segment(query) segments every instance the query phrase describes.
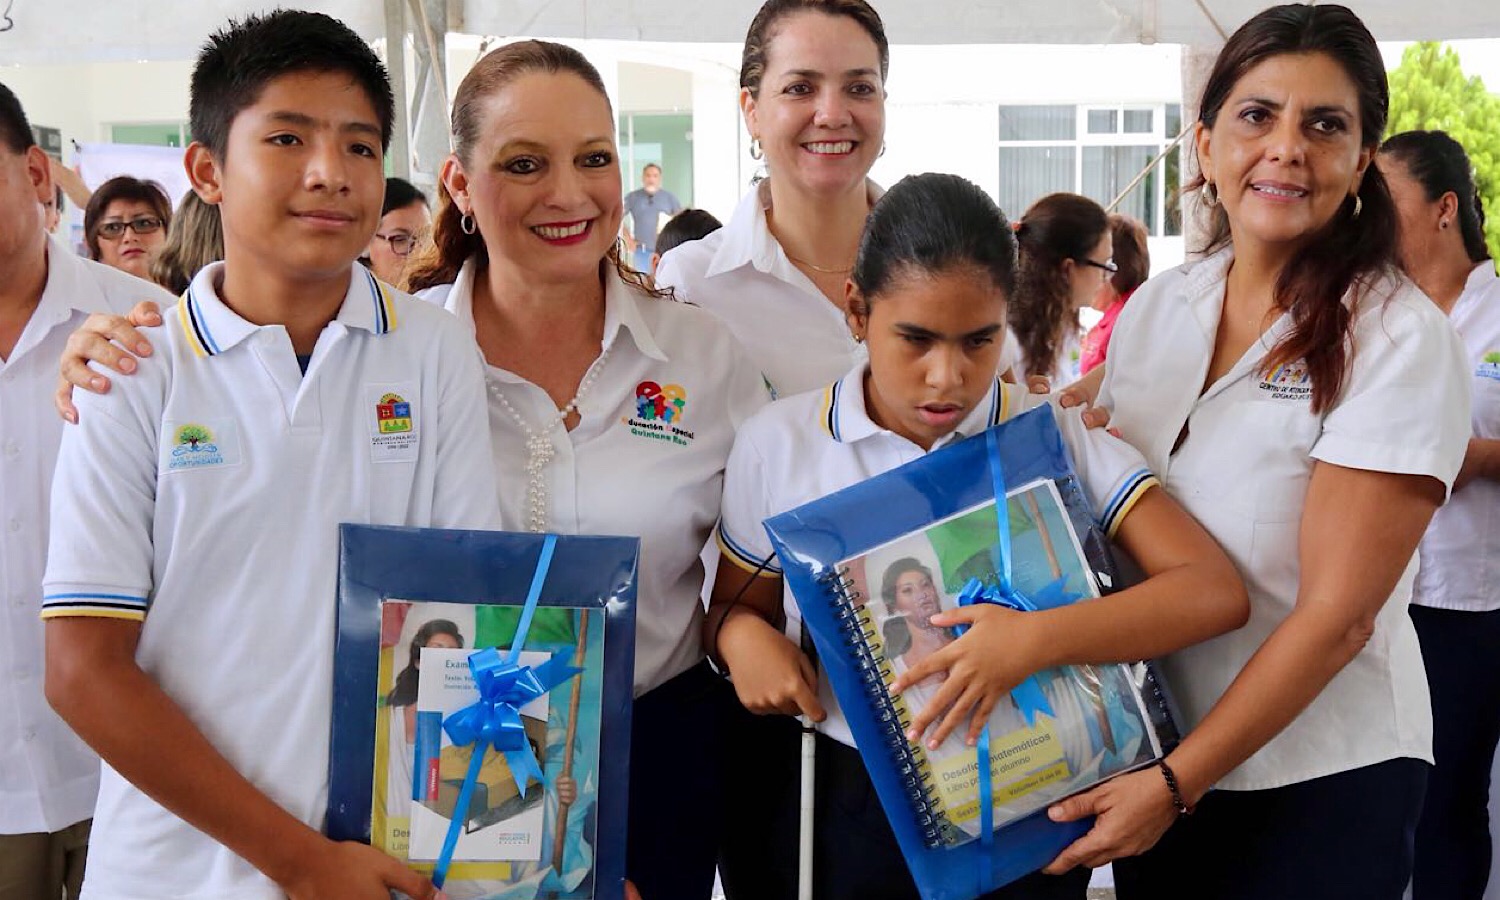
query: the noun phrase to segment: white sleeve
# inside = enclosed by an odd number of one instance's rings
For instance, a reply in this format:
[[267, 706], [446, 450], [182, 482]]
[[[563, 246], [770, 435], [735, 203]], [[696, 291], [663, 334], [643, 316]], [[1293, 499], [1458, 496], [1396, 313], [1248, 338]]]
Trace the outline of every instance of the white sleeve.
[[682, 257], [677, 248], [673, 248], [660, 258], [653, 279], [656, 286], [661, 289], [671, 289], [676, 299], [691, 302], [680, 271], [680, 261]]
[[80, 423], [64, 428], [52, 489], [48, 559], [43, 584], [42, 617], [84, 616], [144, 620], [153, 583], [155, 508], [161, 411], [168, 379], [163, 358], [170, 354], [163, 327], [145, 330], [158, 353], [142, 360], [140, 369], [130, 378], [116, 379], [113, 391], [103, 396], [80, 391], [75, 397]]
[[1470, 381], [1465, 350], [1450, 322], [1423, 296], [1396, 298], [1367, 313], [1357, 327], [1361, 333], [1340, 401], [1324, 418], [1321, 434], [1309, 452], [1313, 458], [1349, 468], [1435, 477], [1449, 490], [1462, 464], [1471, 432]]
[[772, 401], [776, 395], [774, 387], [757, 366], [753, 364], [737, 339], [730, 336], [729, 341], [730, 371], [727, 386], [730, 420], [736, 430], [755, 413]]
[[496, 464], [491, 444], [486, 386], [478, 347], [451, 316], [439, 323], [437, 352], [443, 361], [439, 374], [439, 397], [436, 463], [431, 521], [432, 527], [498, 529], [507, 524], [519, 530], [524, 523], [501, 523], [496, 477]]
[[718, 543], [722, 554], [747, 571], [754, 572], [759, 568], [764, 577], [781, 577], [782, 573], [762, 524], [765, 519], [774, 514], [770, 508], [768, 474], [764, 458], [750, 431], [742, 430], [736, 440], [726, 465], [720, 521], [717, 531]]
[[1131, 445], [1100, 428], [1088, 428], [1082, 421], [1083, 407], [1064, 409], [1054, 406], [1054, 413], [1077, 475], [1097, 519], [1106, 535], [1113, 537], [1133, 506], [1150, 488], [1160, 484], [1140, 453]]

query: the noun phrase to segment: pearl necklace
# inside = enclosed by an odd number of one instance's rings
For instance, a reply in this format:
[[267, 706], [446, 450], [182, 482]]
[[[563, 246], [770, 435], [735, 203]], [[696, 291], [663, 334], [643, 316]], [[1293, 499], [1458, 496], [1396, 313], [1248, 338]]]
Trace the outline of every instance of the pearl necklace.
[[549, 501], [545, 469], [556, 454], [551, 432], [577, 410], [602, 369], [609, 355], [607, 346], [585, 374], [574, 397], [540, 428], [534, 428], [512, 405], [501, 390], [501, 382], [487, 375], [486, 380], [489, 393], [506, 411], [519, 427], [524, 435], [527, 458], [525, 468], [527, 475], [527, 530], [534, 533], [544, 533], [547, 529]]

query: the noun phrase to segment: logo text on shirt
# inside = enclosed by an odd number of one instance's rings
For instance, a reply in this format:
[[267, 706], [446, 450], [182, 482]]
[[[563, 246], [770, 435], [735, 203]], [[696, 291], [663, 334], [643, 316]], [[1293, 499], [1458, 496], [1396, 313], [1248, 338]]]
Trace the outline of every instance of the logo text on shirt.
[[1476, 377], [1480, 377], [1500, 381], [1500, 349], [1487, 352], [1483, 355], [1475, 373]]
[[631, 433], [638, 436], [685, 446], [695, 439], [694, 432], [683, 427], [687, 401], [687, 393], [681, 385], [675, 384], [662, 385], [655, 381], [647, 380], [637, 386], [635, 394], [636, 407], [634, 416], [622, 419], [622, 423], [628, 426]]
[[1311, 397], [1312, 389], [1310, 374], [1305, 361], [1297, 360], [1279, 365], [1261, 379], [1258, 385], [1262, 395], [1271, 399], [1297, 401], [1307, 400]]

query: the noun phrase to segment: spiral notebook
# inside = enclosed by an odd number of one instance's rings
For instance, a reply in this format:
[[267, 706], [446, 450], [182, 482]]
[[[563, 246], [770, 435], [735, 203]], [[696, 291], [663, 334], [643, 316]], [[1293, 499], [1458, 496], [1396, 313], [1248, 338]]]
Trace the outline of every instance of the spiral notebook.
[[[1179, 737], [1169, 695], [1151, 664], [1064, 667], [1034, 676], [1049, 709], [1029, 719], [1008, 696], [989, 718], [993, 840], [980, 842], [979, 755], [955, 736], [933, 751], [904, 737], [913, 713], [940, 688], [937, 682], [922, 683], [897, 696], [888, 689], [901, 672], [957, 637], [951, 631], [930, 627], [929, 616], [953, 606], [968, 579], [992, 580], [996, 570], [999, 518], [985, 438], [978, 435], [764, 523], [876, 789], [924, 899], [961, 900], [981, 895], [1042, 866], [1087, 829], [1088, 823], [1052, 823], [1043, 812], [1047, 805], [1115, 775], [1149, 764], [1171, 749]], [[996, 444], [1008, 484], [1004, 509], [1011, 540], [1011, 582], [1025, 595], [1049, 597], [1049, 606], [1096, 597], [1119, 587], [1120, 578], [1110, 546], [1095, 524], [1050, 409], [1044, 406], [995, 427]]]

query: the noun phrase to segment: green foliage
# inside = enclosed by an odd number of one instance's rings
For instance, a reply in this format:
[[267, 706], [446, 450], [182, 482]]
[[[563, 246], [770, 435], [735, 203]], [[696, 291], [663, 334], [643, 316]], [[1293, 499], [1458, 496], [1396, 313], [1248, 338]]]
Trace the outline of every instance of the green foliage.
[[1476, 181], [1487, 216], [1486, 237], [1492, 256], [1500, 259], [1500, 126], [1500, 96], [1490, 93], [1479, 77], [1465, 78], [1457, 51], [1435, 42], [1423, 42], [1407, 47], [1400, 64], [1389, 76], [1391, 103], [1387, 136], [1413, 130], [1443, 130], [1464, 147], [1475, 169]]

